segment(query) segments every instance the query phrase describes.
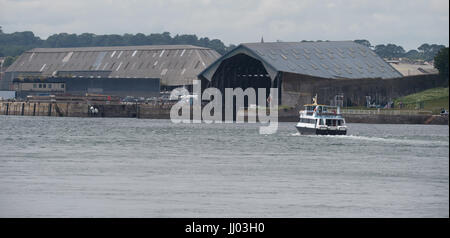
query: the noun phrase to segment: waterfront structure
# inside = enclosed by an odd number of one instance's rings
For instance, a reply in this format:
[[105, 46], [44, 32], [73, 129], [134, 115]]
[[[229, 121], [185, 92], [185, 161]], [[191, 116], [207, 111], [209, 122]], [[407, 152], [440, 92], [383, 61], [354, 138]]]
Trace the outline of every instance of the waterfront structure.
[[299, 42], [245, 43], [240, 45], [217, 60], [199, 74], [203, 88], [214, 87], [222, 91], [226, 88], [278, 88], [279, 104], [298, 108], [311, 101], [313, 95], [318, 94], [323, 103], [334, 102], [336, 95], [344, 95], [346, 100], [345, 104], [365, 104], [365, 95], [378, 94], [384, 96], [383, 100], [388, 101], [389, 97], [394, 95], [386, 92], [385, 86], [389, 79], [397, 79], [402, 77], [401, 73], [387, 63], [374, 52], [367, 47], [351, 41], [328, 41], [326, 42]]
[[[149, 45], [146, 46], [89, 47], [73, 48], [37, 48], [25, 52], [5, 71], [4, 78], [0, 83], [0, 89], [11, 90], [13, 86], [13, 79], [34, 78], [48, 79], [55, 78], [92, 79], [96, 78], [107, 79], [131, 79], [154, 79], [159, 79], [161, 90], [168, 90], [182, 86], [191, 89], [193, 80], [197, 79], [197, 75], [212, 62], [221, 56], [213, 49], [188, 45]], [[124, 91], [128, 91], [127, 84], [123, 84]]]
[[119, 96], [123, 98], [127, 96], [142, 97], [148, 97], [159, 96], [160, 90], [160, 78], [88, 78], [54, 77], [42, 78], [15, 78], [13, 81], [13, 90], [17, 92], [17, 97], [23, 99], [30, 95], [61, 94], [77, 95], [96, 94], [110, 95]]
[[428, 74], [438, 74], [439, 72], [433, 65], [429, 64], [415, 64], [399, 62], [400, 63], [390, 63], [390, 65], [400, 72], [403, 76], [421, 75]]

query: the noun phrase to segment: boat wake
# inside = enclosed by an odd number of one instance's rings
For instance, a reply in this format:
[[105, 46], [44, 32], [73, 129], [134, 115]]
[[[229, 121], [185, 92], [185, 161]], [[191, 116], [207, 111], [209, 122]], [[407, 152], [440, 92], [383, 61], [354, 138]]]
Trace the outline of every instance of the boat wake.
[[298, 132], [296, 133], [290, 133], [289, 136], [298, 136], [310, 138], [328, 138], [333, 139], [333, 138], [341, 140], [341, 139], [352, 140], [375, 142], [395, 144], [399, 144], [420, 145], [428, 145], [443, 146], [447, 146], [449, 145], [449, 141], [436, 140], [435, 141], [431, 140], [420, 140], [409, 138], [395, 138], [373, 137], [368, 136], [350, 135], [302, 135], [302, 134]]
[[438, 141], [420, 140], [408, 138], [400, 139], [402, 138], [394, 138], [372, 137], [366, 136], [348, 135], [322, 135], [318, 137], [326, 137], [343, 139], [356, 140], [363, 140], [376, 142], [389, 143], [411, 144], [416, 145], [449, 145], [449, 141]]

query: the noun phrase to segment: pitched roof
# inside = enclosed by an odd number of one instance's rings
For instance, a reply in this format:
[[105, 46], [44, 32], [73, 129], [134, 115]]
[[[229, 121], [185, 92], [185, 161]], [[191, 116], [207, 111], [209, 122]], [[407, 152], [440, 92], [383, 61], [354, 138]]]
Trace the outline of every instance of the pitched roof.
[[136, 78], [161, 78], [161, 84], [171, 86], [192, 84], [192, 80], [197, 78], [198, 73], [205, 68], [211, 63], [221, 56], [212, 49], [188, 45], [150, 45], [147, 46], [92, 47], [68, 48], [38, 48], [30, 50], [22, 54], [7, 70], [7, 72], [21, 72], [38, 76], [67, 76], [78, 77], [76, 76], [93, 77]]
[[261, 43], [245, 43], [240, 45], [230, 52], [220, 58], [199, 74], [210, 80], [215, 71], [222, 61], [235, 55], [243, 53], [248, 55], [261, 61], [273, 79], [278, 71], [287, 72], [317, 77], [334, 79], [343, 78], [355, 79], [364, 78], [392, 78], [403, 77], [400, 73], [388, 64], [371, 50], [364, 46], [351, 41], [330, 41], [326, 42], [283, 42]]
[[35, 48], [28, 51], [29, 52], [41, 52], [46, 53], [55, 52], [59, 52], [82, 51], [103, 51], [126, 50], [144, 50], [175, 49], [210, 49], [208, 48], [190, 45], [141, 45], [139, 46], [117, 46], [95, 47], [84, 47], [62, 48]]

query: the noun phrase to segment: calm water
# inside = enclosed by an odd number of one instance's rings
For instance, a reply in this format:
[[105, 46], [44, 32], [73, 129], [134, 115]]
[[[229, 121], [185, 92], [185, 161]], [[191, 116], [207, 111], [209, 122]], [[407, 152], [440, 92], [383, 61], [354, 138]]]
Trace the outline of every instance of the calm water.
[[302, 136], [296, 133], [295, 123], [281, 123], [277, 135], [258, 135], [259, 124], [173, 124], [168, 120], [32, 117], [0, 116], [0, 217], [449, 217], [449, 126], [349, 124], [349, 136]]

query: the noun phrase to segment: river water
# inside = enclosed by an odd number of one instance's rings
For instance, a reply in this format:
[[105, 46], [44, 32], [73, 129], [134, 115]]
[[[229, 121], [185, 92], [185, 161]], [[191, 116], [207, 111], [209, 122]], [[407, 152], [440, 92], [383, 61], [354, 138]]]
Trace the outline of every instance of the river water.
[[295, 123], [280, 123], [278, 131], [275, 135], [259, 135], [258, 130], [260, 124], [174, 124], [169, 120], [151, 120], [141, 119], [30, 117], [0, 116], [0, 217], [449, 217], [449, 126], [349, 124], [349, 136], [303, 136], [296, 133]]

